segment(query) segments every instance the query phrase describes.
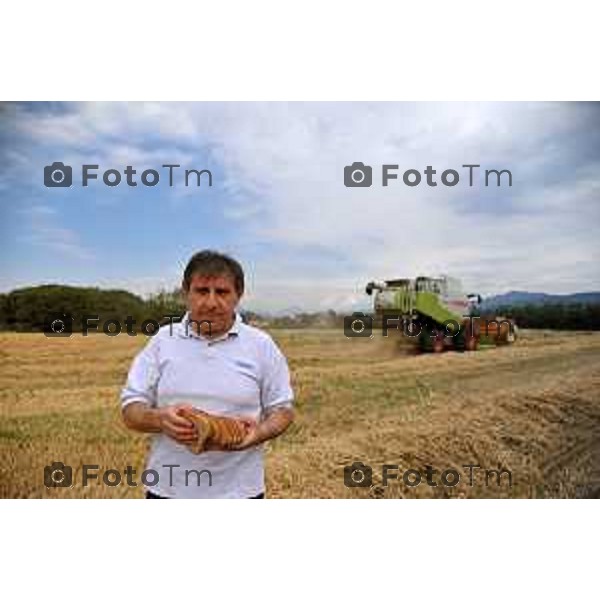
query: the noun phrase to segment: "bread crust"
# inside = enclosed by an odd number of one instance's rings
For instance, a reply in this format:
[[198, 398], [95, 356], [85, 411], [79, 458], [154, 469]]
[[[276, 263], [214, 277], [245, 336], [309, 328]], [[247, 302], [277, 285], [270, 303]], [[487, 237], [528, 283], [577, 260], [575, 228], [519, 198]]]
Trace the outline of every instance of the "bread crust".
[[187, 409], [181, 412], [181, 415], [186, 418], [195, 426], [198, 436], [194, 444], [190, 446], [190, 450], [197, 454], [204, 452], [210, 444], [214, 444], [223, 449], [229, 449], [241, 443], [245, 438], [247, 431], [247, 425], [241, 420], [234, 418], [215, 415], [196, 409]]

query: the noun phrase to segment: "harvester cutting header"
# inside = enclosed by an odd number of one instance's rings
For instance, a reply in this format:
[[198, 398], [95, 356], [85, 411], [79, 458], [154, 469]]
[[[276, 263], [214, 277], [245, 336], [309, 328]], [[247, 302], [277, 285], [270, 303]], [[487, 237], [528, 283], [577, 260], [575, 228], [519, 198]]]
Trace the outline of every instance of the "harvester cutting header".
[[367, 283], [366, 291], [367, 295], [374, 295], [374, 310], [376, 321], [380, 322], [385, 334], [389, 329], [399, 329], [407, 336], [416, 340], [421, 349], [439, 352], [449, 349], [472, 351], [477, 349], [481, 342], [496, 344], [507, 344], [515, 341], [517, 329], [513, 321], [502, 317], [481, 315], [479, 308], [481, 297], [477, 294], [464, 294], [459, 280], [445, 276], [437, 278], [420, 276], [414, 279], [398, 279]]

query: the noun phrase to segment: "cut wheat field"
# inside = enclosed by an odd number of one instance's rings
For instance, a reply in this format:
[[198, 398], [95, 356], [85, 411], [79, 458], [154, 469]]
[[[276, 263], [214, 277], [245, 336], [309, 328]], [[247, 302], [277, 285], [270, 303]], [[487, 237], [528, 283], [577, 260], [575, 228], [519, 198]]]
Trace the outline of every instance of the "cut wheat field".
[[[346, 339], [339, 330], [273, 330], [272, 334], [288, 357], [296, 396], [297, 420], [284, 436], [266, 445], [267, 497], [274, 498], [517, 497], [521, 498], [590, 497], [600, 491], [600, 333], [525, 331], [516, 345], [477, 352], [415, 355], [391, 339]], [[37, 334], [1, 333], [0, 346], [0, 498], [142, 498], [142, 488], [123, 485], [111, 487], [92, 481], [88, 487], [82, 487], [80, 473], [83, 463], [123, 471], [126, 465], [143, 472], [147, 436], [127, 430], [121, 422], [118, 398], [133, 356], [146, 340], [142, 336], [48, 338]], [[439, 472], [453, 468], [463, 476], [457, 486], [404, 485], [401, 474], [408, 469], [425, 470], [427, 464]], [[44, 488], [44, 467], [57, 460], [72, 466], [75, 484], [72, 488]], [[511, 471], [513, 483], [475, 480], [471, 486], [465, 476], [464, 464]], [[365, 487], [345, 487], [344, 467], [358, 461], [372, 466], [372, 485]], [[397, 464], [400, 477], [383, 486], [382, 464]]]

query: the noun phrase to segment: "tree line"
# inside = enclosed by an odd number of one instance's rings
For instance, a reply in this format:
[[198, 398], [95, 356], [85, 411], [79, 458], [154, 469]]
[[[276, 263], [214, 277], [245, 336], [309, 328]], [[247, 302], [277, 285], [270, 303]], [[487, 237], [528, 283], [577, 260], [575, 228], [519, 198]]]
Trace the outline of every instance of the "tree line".
[[93, 287], [81, 287], [61, 285], [42, 285], [12, 291], [6, 294], [0, 294], [0, 329], [15, 331], [43, 331], [53, 319], [61, 315], [72, 316], [72, 331], [80, 331], [83, 316], [97, 316], [100, 323], [114, 318], [121, 322], [131, 316], [138, 324], [150, 319], [162, 323], [166, 315], [184, 315], [185, 306], [179, 292], [163, 290], [145, 300], [139, 296], [125, 290], [104, 290]]
[[[179, 290], [162, 290], [146, 299], [125, 290], [105, 290], [93, 287], [81, 287], [61, 285], [42, 285], [15, 290], [0, 296], [0, 330], [21, 331], [42, 331], [48, 326], [48, 319], [62, 314], [73, 316], [73, 331], [81, 330], [81, 317], [91, 315], [98, 316], [100, 323], [113, 318], [122, 321], [129, 316], [139, 324], [147, 320], [157, 321], [161, 324], [168, 322], [167, 315], [184, 315], [185, 305]], [[534, 328], [572, 330], [600, 330], [600, 304], [553, 304], [505, 306], [498, 308], [495, 314], [514, 319], [520, 328]], [[342, 327], [345, 313], [330, 310], [316, 313], [306, 313], [274, 317], [245, 310], [245, 319], [263, 326], [293, 328], [320, 327]]]
[[501, 306], [496, 310], [496, 314], [514, 319], [518, 326], [522, 328], [539, 329], [573, 330], [600, 330], [600, 303], [558, 303], [556, 304]]

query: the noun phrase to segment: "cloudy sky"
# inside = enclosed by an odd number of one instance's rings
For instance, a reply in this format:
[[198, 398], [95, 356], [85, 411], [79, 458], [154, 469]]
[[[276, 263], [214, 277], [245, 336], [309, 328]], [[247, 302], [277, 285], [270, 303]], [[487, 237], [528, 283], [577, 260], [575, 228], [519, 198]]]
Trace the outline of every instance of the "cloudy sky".
[[[487, 295], [516, 289], [560, 293], [600, 290], [600, 103], [82, 103], [3, 104], [0, 109], [1, 291], [47, 282], [127, 289], [142, 294], [178, 285], [184, 265], [193, 252], [206, 247], [233, 253], [246, 268], [248, 280], [247, 308], [274, 310], [296, 307], [308, 309], [367, 307], [364, 284], [371, 279], [446, 273], [461, 278], [467, 291]], [[57, 160], [73, 167], [73, 187], [46, 188], [43, 168]], [[369, 188], [344, 186], [344, 168], [357, 160], [372, 166], [373, 184]], [[104, 186], [101, 174], [111, 168], [122, 172], [130, 164], [136, 171], [137, 187], [128, 187], [124, 173], [119, 187]], [[430, 164], [436, 171], [437, 187], [428, 186], [424, 175], [419, 186], [405, 186], [401, 174], [408, 169], [423, 171]], [[205, 177], [199, 189], [192, 178], [185, 187], [183, 169], [211, 170], [212, 188]], [[512, 187], [505, 175], [499, 188], [493, 176], [485, 187], [484, 169], [511, 170]], [[139, 182], [142, 170], [156, 168], [162, 178], [155, 187], [146, 187]], [[82, 164], [99, 164], [98, 178], [82, 188]], [[399, 179], [382, 186], [383, 164], [398, 164]], [[446, 168], [458, 170], [461, 180], [453, 187], [442, 185], [440, 175]], [[472, 188], [464, 164], [481, 164]], [[172, 188], [164, 164], [179, 164]]]

